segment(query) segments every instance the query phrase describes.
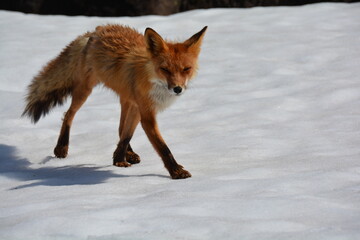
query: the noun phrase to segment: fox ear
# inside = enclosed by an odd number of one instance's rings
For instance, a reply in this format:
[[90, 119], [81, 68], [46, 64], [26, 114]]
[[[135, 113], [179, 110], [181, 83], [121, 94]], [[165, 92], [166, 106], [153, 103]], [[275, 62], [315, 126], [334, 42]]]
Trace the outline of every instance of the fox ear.
[[190, 38], [183, 43], [188, 47], [188, 48], [196, 50], [198, 52], [200, 51], [200, 47], [202, 42], [202, 40], [207, 29], [207, 26], [205, 26], [202, 30], [195, 34]]
[[145, 35], [144, 33], [147, 49], [153, 54], [157, 54], [162, 52], [168, 48], [165, 42], [162, 38], [157, 32], [150, 28], [147, 28], [145, 31]]

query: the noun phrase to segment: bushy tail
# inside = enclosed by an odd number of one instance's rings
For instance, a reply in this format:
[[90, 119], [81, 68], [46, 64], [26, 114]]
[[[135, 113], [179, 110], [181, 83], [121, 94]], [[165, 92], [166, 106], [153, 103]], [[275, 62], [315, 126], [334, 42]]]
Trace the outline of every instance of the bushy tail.
[[37, 76], [35, 76], [28, 88], [28, 93], [26, 99], [27, 104], [23, 113], [22, 116], [29, 116], [34, 124], [39, 120], [41, 116], [45, 116], [53, 107], [63, 104], [68, 96], [72, 93], [75, 77], [75, 73], [78, 69], [84, 48], [88, 40], [89, 34], [88, 33], [79, 37], [71, 43], [62, 51], [58, 57], [49, 62]]

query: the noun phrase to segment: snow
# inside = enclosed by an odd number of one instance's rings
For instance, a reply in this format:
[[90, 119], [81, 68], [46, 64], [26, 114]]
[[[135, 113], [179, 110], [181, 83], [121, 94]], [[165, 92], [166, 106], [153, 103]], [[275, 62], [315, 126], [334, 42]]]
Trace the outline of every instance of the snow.
[[[360, 4], [323, 3], [298, 7], [197, 10], [164, 17], [156, 16], [109, 18], [24, 15], [20, 13], [0, 11], [0, 204], [0, 239], [9, 239], [144, 239], [360, 239], [360, 67]], [[172, 180], [139, 126], [131, 143], [142, 159], [141, 163], [125, 169], [113, 167], [111, 157], [118, 140], [119, 104], [115, 93], [98, 86], [75, 118], [71, 134], [69, 156], [65, 160], [54, 159], [52, 151], [56, 143], [62, 116], [69, 104], [55, 109], [35, 126], [28, 119], [20, 118], [25, 104], [23, 99], [28, 85], [35, 74], [67, 44], [78, 35], [107, 23], [118, 23], [130, 25], [142, 31], [150, 26], [167, 38], [184, 40], [205, 26], [209, 26], [204, 41], [200, 59], [200, 70], [190, 89], [169, 109], [158, 116], [161, 132], [178, 162], [191, 172], [194, 177], [184, 180]]]

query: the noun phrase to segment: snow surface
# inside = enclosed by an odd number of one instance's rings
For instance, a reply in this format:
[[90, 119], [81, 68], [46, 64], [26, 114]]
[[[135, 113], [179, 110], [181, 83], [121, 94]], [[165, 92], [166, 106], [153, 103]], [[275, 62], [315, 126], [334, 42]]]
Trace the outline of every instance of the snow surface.
[[[360, 4], [345, 4], [326, 3], [299, 7], [197, 10], [165, 17], [155, 16], [110, 18], [50, 16], [40, 16], [0, 11], [0, 239], [256, 239], [360, 239], [360, 40]], [[56, 143], [63, 113], [69, 105], [58, 108], [34, 126], [28, 119], [20, 118], [24, 105], [25, 90], [34, 75], [68, 43], [78, 35], [106, 23], [128, 24], [142, 31], [149, 26], [168, 38], [184, 40], [208, 24], [200, 61], [200, 72], [191, 89], [169, 109], [158, 116], [163, 135], [179, 163], [192, 173], [193, 177], [185, 180], [171, 180], [161, 161], [152, 148], [142, 129], [138, 128], [133, 140], [133, 147], [142, 157], [142, 163], [125, 169], [113, 167], [111, 158], [118, 139], [119, 106], [117, 97], [109, 90], [98, 86], [77, 115], [72, 128], [69, 158], [60, 160], [53, 157], [52, 150]]]

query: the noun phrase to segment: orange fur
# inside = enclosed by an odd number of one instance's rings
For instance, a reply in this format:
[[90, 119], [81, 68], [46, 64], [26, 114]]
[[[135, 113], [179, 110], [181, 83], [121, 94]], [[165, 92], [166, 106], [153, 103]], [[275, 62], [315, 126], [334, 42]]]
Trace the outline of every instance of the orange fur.
[[66, 112], [57, 145], [54, 150], [55, 155], [60, 158], [66, 157], [68, 152], [70, 128], [75, 115], [90, 94], [95, 85], [102, 83], [120, 96], [121, 114], [119, 132], [120, 140], [113, 156], [113, 165], [121, 167], [127, 167], [140, 161], [139, 157], [132, 149], [129, 143], [138, 124], [140, 122], [150, 141], [161, 157], [172, 178], [186, 178], [192, 175], [184, 169], [175, 160], [160, 134], [156, 121], [156, 113], [164, 109], [186, 90], [188, 83], [197, 72], [197, 60], [206, 27], [183, 43], [165, 42], [160, 35], [150, 28], [146, 29], [144, 36], [130, 27], [118, 25], [98, 26], [95, 31], [80, 36], [67, 46], [59, 56], [50, 62], [33, 80], [29, 87], [26, 106], [23, 115], [28, 115], [36, 123], [42, 115], [46, 115], [52, 107], [63, 102], [68, 95], [72, 95], [72, 100], [69, 110]]

